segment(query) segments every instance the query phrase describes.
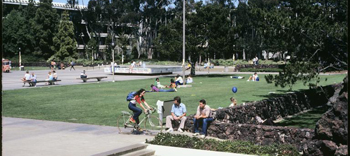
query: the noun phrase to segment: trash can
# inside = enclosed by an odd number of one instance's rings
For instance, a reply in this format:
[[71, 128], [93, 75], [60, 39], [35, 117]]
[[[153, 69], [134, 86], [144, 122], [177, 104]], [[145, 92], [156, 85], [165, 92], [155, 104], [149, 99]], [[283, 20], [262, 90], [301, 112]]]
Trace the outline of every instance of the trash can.
[[20, 66], [20, 71], [24, 71], [24, 66]]

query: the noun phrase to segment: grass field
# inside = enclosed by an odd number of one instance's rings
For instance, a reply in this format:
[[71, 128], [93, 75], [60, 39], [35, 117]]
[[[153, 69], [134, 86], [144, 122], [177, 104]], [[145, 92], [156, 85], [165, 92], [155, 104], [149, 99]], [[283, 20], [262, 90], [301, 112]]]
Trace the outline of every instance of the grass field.
[[[58, 121], [103, 125], [116, 126], [116, 119], [122, 110], [128, 110], [126, 97], [129, 92], [137, 90], [141, 88], [150, 89], [150, 85], [154, 83], [154, 79], [147, 79], [143, 80], [135, 80], [115, 82], [91, 83], [86, 84], [51, 87], [11, 90], [2, 91], [3, 116]], [[179, 88], [177, 92], [163, 93], [146, 93], [145, 98], [147, 102], [152, 105], [156, 104], [157, 100], [171, 100], [176, 96], [180, 96], [183, 102], [187, 107], [188, 114], [194, 114], [198, 105], [198, 101], [203, 98], [207, 100], [207, 104], [213, 108], [226, 107], [230, 104], [229, 98], [233, 96], [237, 99], [239, 104], [245, 102], [262, 100], [269, 97], [269, 92], [283, 93], [288, 91], [289, 88], [285, 88], [275, 87], [274, 84], [267, 84], [264, 78], [264, 75], [260, 75], [261, 79], [259, 82], [247, 82], [246, 79], [230, 79], [228, 75], [212, 75], [210, 76], [200, 76], [194, 77], [193, 87], [189, 88]], [[321, 76], [321, 85], [327, 85], [337, 83], [342, 81], [345, 75], [331, 75], [331, 76]], [[294, 90], [307, 89], [302, 83], [297, 83], [293, 88]], [[160, 82], [164, 85], [169, 83], [170, 77], [160, 78]], [[238, 92], [233, 94], [231, 89], [234, 85], [238, 88]], [[247, 77], [250, 75], [241, 75]]]

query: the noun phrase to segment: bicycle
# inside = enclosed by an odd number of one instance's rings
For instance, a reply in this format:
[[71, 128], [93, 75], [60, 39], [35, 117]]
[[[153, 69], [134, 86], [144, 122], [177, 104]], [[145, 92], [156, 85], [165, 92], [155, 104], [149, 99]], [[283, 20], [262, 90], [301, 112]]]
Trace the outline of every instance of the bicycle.
[[[118, 116], [117, 121], [117, 126], [120, 134], [141, 134], [143, 133], [152, 135], [154, 133], [162, 132], [163, 126], [163, 122], [157, 117], [153, 115], [152, 114], [158, 110], [155, 107], [151, 106], [151, 109], [147, 109], [147, 111], [143, 113], [146, 115], [140, 120], [139, 124], [130, 122], [129, 118], [130, 119], [133, 115], [133, 112], [131, 111], [121, 111], [122, 114]], [[123, 130], [120, 126], [120, 124], [123, 124], [124, 129]], [[138, 128], [142, 128], [144, 130], [142, 131], [138, 131]], [[158, 124], [158, 125], [155, 124], [159, 123]]]

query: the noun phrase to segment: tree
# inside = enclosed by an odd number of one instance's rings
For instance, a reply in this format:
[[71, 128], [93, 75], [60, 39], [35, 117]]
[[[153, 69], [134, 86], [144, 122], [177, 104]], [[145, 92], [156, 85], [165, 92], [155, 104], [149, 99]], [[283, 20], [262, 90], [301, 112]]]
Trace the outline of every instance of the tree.
[[12, 10], [3, 20], [3, 35], [4, 57], [13, 57], [18, 55], [19, 49], [20, 48], [24, 51], [25, 51], [26, 43], [26, 39], [22, 36], [25, 36], [25, 32], [23, 28], [25, 22], [25, 18], [23, 17], [21, 12], [16, 10]]
[[55, 49], [53, 45], [53, 39], [57, 30], [57, 28], [59, 21], [58, 22], [59, 17], [55, 9], [52, 8], [52, 0], [40, 0], [40, 2], [34, 18], [33, 30], [36, 35], [35, 37], [36, 45], [34, 53], [34, 55], [38, 56], [42, 56], [47, 59], [48, 58], [55, 54]]
[[66, 57], [76, 57], [77, 55], [76, 49], [77, 45], [77, 43], [74, 37], [75, 37], [74, 32], [74, 27], [72, 22], [70, 21], [69, 20], [69, 15], [67, 11], [64, 11], [61, 16], [61, 18], [60, 23], [58, 28], [58, 32], [54, 38], [53, 40], [55, 48], [56, 53], [53, 55], [58, 58], [62, 61]]

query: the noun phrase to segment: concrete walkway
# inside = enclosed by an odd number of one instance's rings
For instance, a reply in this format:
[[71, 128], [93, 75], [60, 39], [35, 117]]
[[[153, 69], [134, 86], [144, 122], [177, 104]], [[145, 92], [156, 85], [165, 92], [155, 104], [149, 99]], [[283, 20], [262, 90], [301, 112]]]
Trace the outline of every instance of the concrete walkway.
[[[9, 156], [59, 156], [79, 156], [100, 155], [105, 152], [112, 151], [138, 143], [144, 143], [146, 139], [150, 140], [154, 138], [153, 136], [141, 135], [126, 135], [118, 134], [117, 127], [81, 124], [38, 120], [2, 117], [2, 155]], [[160, 156], [167, 156], [192, 155], [211, 156], [215, 155], [226, 156], [244, 156], [244, 154], [239, 154], [219, 152], [200, 150], [179, 148], [154, 145], [149, 145], [146, 149], [156, 150], [155, 155]]]

